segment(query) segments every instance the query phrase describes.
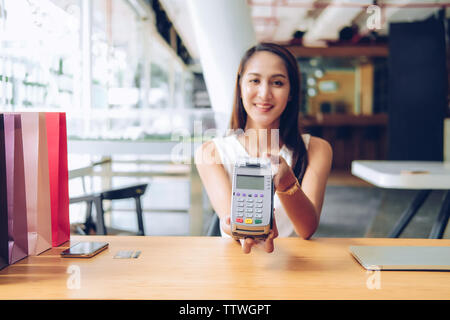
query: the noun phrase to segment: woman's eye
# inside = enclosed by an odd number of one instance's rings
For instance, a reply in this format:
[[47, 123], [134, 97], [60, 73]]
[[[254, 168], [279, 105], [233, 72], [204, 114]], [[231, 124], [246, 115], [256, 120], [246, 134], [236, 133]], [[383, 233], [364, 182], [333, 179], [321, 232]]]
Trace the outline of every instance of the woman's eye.
[[255, 84], [259, 83], [259, 79], [250, 79], [249, 82]]
[[284, 84], [284, 82], [280, 81], [276, 80], [278, 81], [274, 81], [273, 84], [276, 86], [283, 86]]

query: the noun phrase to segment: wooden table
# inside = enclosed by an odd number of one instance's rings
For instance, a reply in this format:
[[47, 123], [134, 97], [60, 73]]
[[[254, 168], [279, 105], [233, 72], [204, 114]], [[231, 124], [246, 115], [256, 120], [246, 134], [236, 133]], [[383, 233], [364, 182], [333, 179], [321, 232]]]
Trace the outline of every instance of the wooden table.
[[[271, 255], [259, 249], [247, 255], [242, 253], [240, 245], [232, 240], [219, 237], [150, 237], [118, 236], [72, 236], [71, 244], [80, 241], [106, 241], [111, 244], [107, 250], [90, 259], [60, 258], [59, 253], [70, 245], [51, 249], [38, 256], [29, 257], [0, 271], [0, 299], [198, 299], [202, 300], [231, 299], [272, 299], [276, 300], [311, 299], [450, 299], [450, 272], [387, 271], [368, 272], [352, 257], [348, 249], [350, 245], [423, 245], [450, 246], [450, 240], [422, 239], [344, 239], [322, 238], [307, 240], [296, 238], [280, 238], [275, 240], [276, 249]], [[112, 257], [120, 250], [141, 250], [143, 254], [137, 259], [118, 260]], [[379, 286], [373, 286], [374, 276]]]
[[436, 220], [432, 227], [429, 237], [433, 239], [439, 239], [443, 237], [450, 215], [450, 162], [418, 161], [352, 161], [352, 174], [380, 188], [397, 189], [419, 190], [409, 207], [405, 210], [391, 232], [390, 237], [396, 238], [400, 236], [402, 232], [406, 227], [428, 197], [432, 190], [447, 190]]

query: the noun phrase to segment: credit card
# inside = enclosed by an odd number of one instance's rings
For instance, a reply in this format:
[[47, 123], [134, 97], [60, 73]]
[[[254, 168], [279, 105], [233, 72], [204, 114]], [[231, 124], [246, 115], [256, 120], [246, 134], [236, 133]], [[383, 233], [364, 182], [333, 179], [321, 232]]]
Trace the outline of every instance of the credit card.
[[132, 257], [134, 251], [118, 251], [114, 257], [114, 259], [128, 259]]

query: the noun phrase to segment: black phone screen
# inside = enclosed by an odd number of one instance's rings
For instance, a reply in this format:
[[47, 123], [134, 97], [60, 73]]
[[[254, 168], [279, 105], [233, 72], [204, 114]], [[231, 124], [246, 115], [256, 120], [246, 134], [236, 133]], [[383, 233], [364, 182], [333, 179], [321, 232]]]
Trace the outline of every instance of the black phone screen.
[[73, 246], [68, 249], [64, 250], [61, 254], [61, 255], [66, 256], [91, 256], [98, 252], [102, 251], [104, 249], [108, 246], [108, 243], [104, 242], [79, 242]]

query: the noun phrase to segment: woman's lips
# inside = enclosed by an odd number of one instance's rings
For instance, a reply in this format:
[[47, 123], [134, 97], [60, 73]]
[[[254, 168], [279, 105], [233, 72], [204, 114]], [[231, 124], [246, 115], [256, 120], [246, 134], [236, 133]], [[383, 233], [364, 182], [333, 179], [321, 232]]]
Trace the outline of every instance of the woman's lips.
[[258, 110], [262, 112], [266, 112], [270, 111], [273, 107], [273, 105], [271, 104], [267, 104], [263, 103], [265, 104], [254, 104], [254, 105], [257, 109]]

